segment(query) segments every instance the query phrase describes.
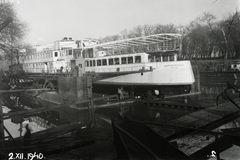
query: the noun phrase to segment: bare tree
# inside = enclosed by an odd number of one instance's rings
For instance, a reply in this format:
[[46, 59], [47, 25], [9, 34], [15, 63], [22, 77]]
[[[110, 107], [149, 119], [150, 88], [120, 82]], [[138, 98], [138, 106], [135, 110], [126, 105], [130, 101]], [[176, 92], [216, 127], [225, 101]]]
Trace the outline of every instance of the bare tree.
[[1, 30], [5, 28], [8, 24], [12, 22], [12, 18], [10, 17], [9, 17], [1, 24], [0, 25], [0, 33], [1, 31]]
[[143, 35], [146, 36], [153, 34], [153, 26], [149, 25], [144, 25], [143, 28]]
[[[27, 25], [19, 20], [13, 8], [13, 4], [9, 3], [0, 3], [0, 11], [1, 9], [0, 16], [0, 25], [1, 23], [3, 27], [4, 26], [1, 30], [0, 35], [0, 53], [6, 54], [5, 55], [6, 60], [10, 61], [12, 65], [17, 53], [15, 51], [22, 42], [22, 40], [25, 35], [27, 29]], [[8, 25], [5, 24], [7, 20], [8, 24]]]
[[125, 29], [121, 31], [120, 34], [120, 38], [123, 39], [127, 39], [128, 37], [128, 31]]

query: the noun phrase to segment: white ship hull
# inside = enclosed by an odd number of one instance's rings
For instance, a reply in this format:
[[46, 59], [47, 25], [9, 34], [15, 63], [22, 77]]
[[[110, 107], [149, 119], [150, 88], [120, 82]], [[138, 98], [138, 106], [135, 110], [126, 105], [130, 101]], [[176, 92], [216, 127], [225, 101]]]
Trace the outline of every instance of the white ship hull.
[[[195, 81], [190, 61], [174, 61], [172, 62], [155, 62], [146, 64], [145, 70], [142, 72], [137, 73], [133, 73], [129, 72], [129, 74], [121, 75], [110, 78], [103, 79], [96, 82], [95, 83], [102, 84], [106, 84], [127, 85], [190, 85], [194, 83]], [[107, 72], [102, 72], [102, 74], [106, 73]]]
[[[123, 66], [118, 72], [107, 72], [105, 69], [105, 72], [94, 72], [101, 76], [101, 79], [96, 79], [93, 84], [93, 92], [97, 93], [116, 94], [119, 87], [123, 87], [125, 91], [129, 93], [134, 92], [134, 95], [142, 95], [148, 93], [146, 92], [151, 92], [152, 95], [156, 90], [160, 93], [159, 96], [162, 94], [166, 95], [171, 94], [180, 94], [189, 93], [191, 89], [191, 86], [195, 81], [190, 61], [174, 61], [172, 62], [158, 62], [146, 63], [144, 67], [146, 69], [139, 72], [139, 69], [130, 71], [124, 71]], [[97, 68], [103, 70], [103, 68]], [[115, 70], [116, 71], [116, 67]]]

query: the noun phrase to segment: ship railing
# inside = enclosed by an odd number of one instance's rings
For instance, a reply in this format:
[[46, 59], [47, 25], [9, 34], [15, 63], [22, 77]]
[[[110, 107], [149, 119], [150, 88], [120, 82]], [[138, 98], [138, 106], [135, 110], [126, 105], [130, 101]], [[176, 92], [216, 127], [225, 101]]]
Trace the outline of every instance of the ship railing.
[[45, 76], [53, 76], [64, 75], [66, 76], [70, 73], [66, 71], [62, 71], [53, 69], [46, 70], [40, 69], [30, 69], [32, 70], [28, 70], [24, 72], [28, 75], [32, 75]]

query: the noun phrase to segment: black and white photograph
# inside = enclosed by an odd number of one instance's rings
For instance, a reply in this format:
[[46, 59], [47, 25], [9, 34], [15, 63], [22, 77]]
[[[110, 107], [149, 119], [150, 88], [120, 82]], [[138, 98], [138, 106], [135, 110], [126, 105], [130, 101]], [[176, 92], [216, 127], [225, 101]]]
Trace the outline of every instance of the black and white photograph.
[[0, 160], [240, 160], [240, 0], [0, 0]]

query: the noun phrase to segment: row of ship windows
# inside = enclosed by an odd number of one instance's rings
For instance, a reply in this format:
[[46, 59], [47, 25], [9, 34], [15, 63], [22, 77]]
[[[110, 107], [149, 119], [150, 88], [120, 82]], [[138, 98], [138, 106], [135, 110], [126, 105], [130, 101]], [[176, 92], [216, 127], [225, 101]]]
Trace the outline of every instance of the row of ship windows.
[[43, 53], [39, 54], [31, 55], [26, 56], [26, 59], [29, 60], [39, 58], [47, 58], [51, 57], [51, 54], [53, 53]]
[[[34, 63], [30, 64], [24, 64], [24, 67], [28, 67], [39, 66], [43, 66], [46, 64], [44, 63]], [[49, 65], [53, 65], [53, 63], [58, 64], [62, 64], [62, 62], [55, 61], [57, 62], [50, 62]]]
[[34, 64], [26, 64], [23, 66], [27, 67], [31, 67], [35, 65], [36, 66], [43, 66], [45, 64], [43, 63], [38, 63]]
[[[32, 55], [29, 55], [25, 58], [28, 60], [39, 58], [48, 58], [52, 57], [52, 53], [51, 52], [49, 53], [44, 53]], [[60, 56], [72, 55], [72, 50], [66, 50], [65, 52], [67, 53], [61, 52], [60, 51]], [[54, 56], [57, 57], [58, 57], [58, 52], [54, 52]]]
[[98, 61], [92, 60], [86, 61], [85, 65], [88, 67], [91, 66], [96, 66], [97, 63], [97, 67], [98, 66], [113, 65], [126, 64], [141, 63], [141, 56], [135, 56], [135, 61], [132, 60], [134, 60], [133, 57], [123, 57], [122, 56], [121, 61], [120, 63], [120, 58], [116, 58], [102, 59], [96, 60]]

